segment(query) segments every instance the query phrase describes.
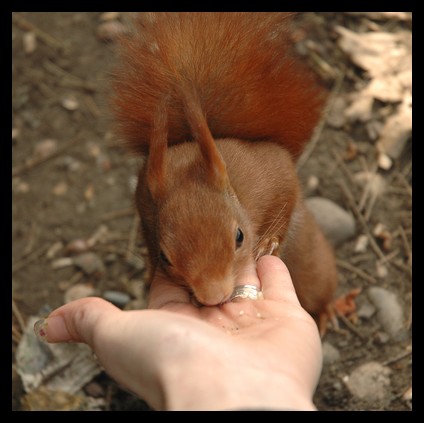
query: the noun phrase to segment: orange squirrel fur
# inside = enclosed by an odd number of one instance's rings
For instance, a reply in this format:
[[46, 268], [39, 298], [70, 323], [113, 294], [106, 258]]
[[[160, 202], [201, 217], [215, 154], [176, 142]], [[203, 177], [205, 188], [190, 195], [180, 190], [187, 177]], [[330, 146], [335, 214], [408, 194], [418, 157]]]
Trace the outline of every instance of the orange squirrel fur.
[[302, 305], [313, 314], [320, 314], [331, 301], [337, 282], [333, 252], [304, 204], [294, 164], [320, 118], [325, 96], [314, 76], [291, 52], [289, 33], [290, 13], [146, 13], [137, 15], [134, 33], [121, 42], [121, 64], [115, 73], [113, 103], [119, 131], [131, 151], [144, 155], [147, 159], [139, 174], [136, 201], [149, 254], [151, 277], [159, 270], [172, 280], [187, 287], [201, 304], [214, 305], [227, 301], [236, 284], [243, 283], [243, 276], [259, 256], [270, 252], [280, 255], [289, 268]]

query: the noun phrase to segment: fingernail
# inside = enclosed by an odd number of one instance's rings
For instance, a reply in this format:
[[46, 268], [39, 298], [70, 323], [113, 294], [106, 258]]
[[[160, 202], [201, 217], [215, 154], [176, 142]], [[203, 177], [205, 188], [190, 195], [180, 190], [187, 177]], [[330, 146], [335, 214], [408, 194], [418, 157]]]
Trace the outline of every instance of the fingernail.
[[45, 319], [41, 319], [34, 323], [34, 330], [35, 334], [40, 341], [47, 342], [47, 320]]

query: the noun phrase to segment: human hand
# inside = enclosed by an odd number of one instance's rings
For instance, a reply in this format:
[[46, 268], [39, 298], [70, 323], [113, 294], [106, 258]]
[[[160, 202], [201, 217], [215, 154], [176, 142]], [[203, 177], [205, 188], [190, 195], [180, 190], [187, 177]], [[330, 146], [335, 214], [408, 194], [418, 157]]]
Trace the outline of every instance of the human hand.
[[159, 283], [154, 289], [160, 310], [121, 311], [111, 304], [98, 298], [86, 298], [72, 302], [52, 312], [45, 322], [36, 326], [36, 332], [49, 342], [85, 342], [91, 346], [105, 369], [114, 379], [146, 401], [156, 410], [191, 410], [286, 409], [313, 410], [312, 397], [320, 375], [322, 360], [321, 342], [315, 322], [299, 304], [287, 268], [277, 257], [265, 256], [258, 261], [257, 270], [262, 289], [264, 300], [227, 303], [219, 306], [198, 308], [191, 304], [183, 289], [174, 291], [169, 296], [161, 294]]

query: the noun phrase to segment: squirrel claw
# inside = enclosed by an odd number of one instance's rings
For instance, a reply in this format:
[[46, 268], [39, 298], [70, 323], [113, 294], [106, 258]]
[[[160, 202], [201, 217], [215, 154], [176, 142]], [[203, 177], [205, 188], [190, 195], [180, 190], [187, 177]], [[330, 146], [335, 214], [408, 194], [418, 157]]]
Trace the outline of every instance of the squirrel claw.
[[336, 299], [325, 308], [318, 316], [318, 325], [321, 338], [323, 338], [327, 331], [328, 322], [330, 322], [334, 331], [338, 332], [342, 332], [338, 322], [338, 316], [344, 316], [355, 323], [357, 319], [355, 298], [361, 293], [361, 288], [355, 288], [348, 292], [348, 293], [341, 296]]
[[256, 261], [261, 257], [265, 255], [273, 255], [278, 256], [278, 250], [280, 242], [279, 241], [277, 237], [272, 237], [266, 239], [261, 242], [260, 246], [258, 246], [256, 255], [255, 260]]

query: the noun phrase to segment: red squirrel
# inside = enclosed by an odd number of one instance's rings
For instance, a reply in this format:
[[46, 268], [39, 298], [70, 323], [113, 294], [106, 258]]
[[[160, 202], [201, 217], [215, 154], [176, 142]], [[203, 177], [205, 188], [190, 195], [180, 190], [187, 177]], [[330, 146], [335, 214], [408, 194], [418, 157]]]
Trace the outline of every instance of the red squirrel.
[[243, 273], [263, 254], [278, 254], [289, 268], [301, 305], [314, 316], [322, 313], [331, 301], [337, 284], [337, 275], [333, 251], [304, 203], [295, 163], [321, 115], [326, 95], [310, 70], [293, 55], [289, 35], [290, 13], [189, 12], [185, 13], [141, 13], [136, 16], [133, 33], [120, 43], [121, 62], [113, 78], [113, 105], [119, 132], [130, 150], [146, 157], [139, 174], [135, 199], [149, 256], [151, 280], [159, 268], [172, 280], [187, 287], [201, 305], [211, 306], [226, 303], [236, 285], [243, 284]]

